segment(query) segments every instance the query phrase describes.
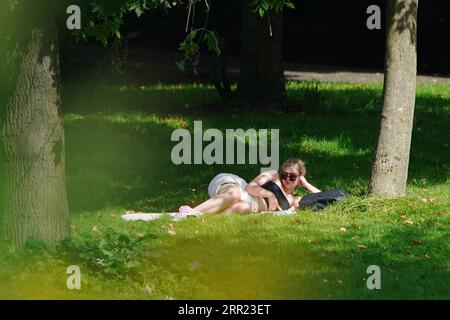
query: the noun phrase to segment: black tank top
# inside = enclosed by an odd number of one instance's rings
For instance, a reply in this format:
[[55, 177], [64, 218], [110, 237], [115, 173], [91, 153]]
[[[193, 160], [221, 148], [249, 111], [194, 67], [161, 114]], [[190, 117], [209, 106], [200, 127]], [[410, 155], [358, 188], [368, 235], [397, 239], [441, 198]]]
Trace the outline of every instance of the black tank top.
[[[286, 210], [290, 208], [290, 206], [289, 202], [286, 198], [280, 187], [275, 183], [272, 181], [268, 181], [268, 182], [262, 185], [261, 187], [273, 193], [275, 196], [280, 206], [283, 210]], [[265, 201], [267, 205], [268, 208], [269, 206], [268, 199], [264, 198]]]

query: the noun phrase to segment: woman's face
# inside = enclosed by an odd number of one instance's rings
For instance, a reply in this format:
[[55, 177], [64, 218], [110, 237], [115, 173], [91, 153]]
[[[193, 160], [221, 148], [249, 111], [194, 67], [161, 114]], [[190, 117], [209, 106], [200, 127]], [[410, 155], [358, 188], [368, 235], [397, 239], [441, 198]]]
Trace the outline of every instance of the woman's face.
[[294, 191], [293, 190], [299, 183], [300, 175], [299, 173], [294, 166], [290, 166], [292, 167], [287, 167], [283, 169], [280, 175], [280, 179], [281, 183], [286, 190]]

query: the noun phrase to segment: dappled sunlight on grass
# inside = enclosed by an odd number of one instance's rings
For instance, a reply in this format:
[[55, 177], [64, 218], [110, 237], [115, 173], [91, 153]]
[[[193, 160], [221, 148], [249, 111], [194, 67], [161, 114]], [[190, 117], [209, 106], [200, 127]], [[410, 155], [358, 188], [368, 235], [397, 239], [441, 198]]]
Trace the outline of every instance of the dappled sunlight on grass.
[[142, 91], [146, 92], [169, 91], [179, 91], [186, 92], [192, 90], [196, 90], [204, 92], [205, 91], [211, 90], [211, 91], [215, 90], [214, 86], [212, 85], [197, 83], [191, 83], [187, 84], [183, 83], [177, 84], [166, 84], [160, 83], [155, 85], [143, 86], [132, 86], [128, 85], [116, 86], [111, 86], [110, 89], [113, 90], [117, 90], [122, 92], [125, 91]]
[[[316, 111], [320, 110], [331, 113], [351, 113], [355, 114], [368, 113], [380, 113], [382, 104], [382, 93], [383, 87], [381, 83], [362, 83], [358, 84], [348, 83], [324, 82], [298, 81], [288, 81], [287, 86], [288, 100], [295, 105], [299, 103], [309, 111]], [[416, 116], [425, 113], [429, 115], [438, 115], [447, 117], [450, 110], [450, 92], [448, 84], [418, 84], [416, 92]]]
[[[113, 113], [122, 111], [129, 112], [155, 112], [163, 114], [173, 112], [185, 112], [189, 113], [198, 110], [201, 106], [216, 102], [220, 99], [213, 86], [193, 83], [195, 84], [188, 84], [166, 85], [161, 84], [150, 86], [131, 86], [127, 85], [119, 86], [110, 86], [96, 87], [95, 90], [82, 84], [68, 84], [66, 89], [63, 92], [63, 98], [65, 102], [64, 108], [66, 113], [75, 113], [84, 114], [104, 112], [109, 113]], [[89, 101], [88, 105], [85, 101]]]
[[161, 117], [154, 114], [146, 114], [138, 112], [136, 113], [123, 113], [101, 114], [84, 114], [86, 115], [72, 113], [65, 116], [65, 123], [70, 124], [78, 121], [101, 121], [106, 123], [117, 124], [127, 124], [131, 125], [138, 124], [143, 124], [164, 125], [174, 129], [179, 128], [184, 128], [188, 126], [187, 120], [181, 117], [177, 116], [165, 117]]
[[341, 136], [337, 138], [331, 139], [319, 139], [312, 137], [305, 136], [300, 143], [300, 147], [304, 149], [306, 153], [311, 153], [318, 152], [326, 155], [327, 154], [331, 156], [338, 156], [355, 155], [359, 156], [367, 154], [371, 152], [371, 149], [366, 149], [356, 148], [352, 146], [351, 139], [347, 137]]
[[[43, 256], [39, 250], [30, 251], [20, 257], [10, 258], [0, 262], [3, 266], [16, 261], [16, 276], [11, 276], [15, 284], [7, 283], [11, 296], [79, 299], [77, 298], [160, 299], [170, 298], [181, 299], [328, 299], [361, 298], [409, 299], [446, 298], [447, 291], [449, 242], [444, 240], [449, 226], [444, 204], [429, 204], [416, 199], [379, 199], [351, 197], [320, 212], [302, 211], [293, 216], [278, 217], [267, 215], [204, 216], [173, 223], [168, 217], [151, 222], [124, 222], [119, 219], [125, 208], [115, 207], [73, 215], [71, 225], [73, 237], [83, 240], [83, 233], [89, 233], [100, 240], [110, 227], [132, 239], [152, 234], [156, 237], [145, 240], [143, 249], [139, 249], [146, 257], [135, 270], [131, 270], [123, 280], [114, 280], [102, 273], [98, 274], [81, 260], [69, 260], [53, 254]], [[71, 264], [79, 264], [83, 273], [82, 290], [71, 292], [65, 288], [65, 268]], [[374, 263], [382, 268], [382, 292], [367, 290], [365, 286], [366, 268]], [[39, 292], [34, 287], [35, 281], [43, 283]], [[41, 263], [30, 263], [39, 256]]]
[[[448, 240], [449, 218], [448, 126], [450, 91], [449, 85], [419, 85], [409, 173], [408, 197], [404, 199], [381, 199], [365, 197], [368, 184], [379, 122], [382, 88], [380, 84], [359, 84], [288, 82], [288, 98], [293, 107], [290, 113], [215, 113], [211, 111], [201, 115], [193, 112], [199, 105], [219, 100], [212, 87], [198, 84], [188, 85], [122, 86], [106, 87], [96, 92], [90, 89], [72, 87], [74, 100], [70, 101], [65, 116], [67, 188], [71, 213], [71, 239], [80, 243], [79, 258], [62, 256], [53, 248], [31, 248], [17, 253], [1, 250], [0, 267], [0, 297], [20, 298], [75, 299], [353, 299], [419, 299], [448, 299], [449, 260], [450, 244]], [[226, 128], [280, 129], [280, 162], [292, 156], [302, 158], [306, 163], [308, 180], [321, 189], [347, 188], [353, 195], [317, 213], [303, 210], [292, 216], [278, 217], [267, 215], [206, 216], [175, 222], [166, 217], [152, 222], [124, 222], [120, 216], [127, 210], [150, 212], [174, 212], [182, 204], [194, 205], [206, 199], [209, 180], [219, 172], [232, 172], [249, 181], [260, 172], [261, 165], [173, 165], [170, 156], [175, 142], [169, 140], [174, 129], [185, 128], [192, 132], [195, 120], [202, 120], [203, 130], [214, 127], [224, 133]], [[111, 229], [128, 242], [154, 234], [143, 240], [143, 246], [129, 252], [143, 254], [131, 268], [120, 271], [118, 280], [110, 277], [111, 270], [92, 268], [93, 250], [110, 236]], [[82, 272], [82, 291], [66, 289], [66, 267], [73, 264], [80, 265]], [[382, 290], [366, 290], [367, 267], [374, 263], [382, 268]], [[97, 259], [121, 260], [125, 257], [108, 252]]]

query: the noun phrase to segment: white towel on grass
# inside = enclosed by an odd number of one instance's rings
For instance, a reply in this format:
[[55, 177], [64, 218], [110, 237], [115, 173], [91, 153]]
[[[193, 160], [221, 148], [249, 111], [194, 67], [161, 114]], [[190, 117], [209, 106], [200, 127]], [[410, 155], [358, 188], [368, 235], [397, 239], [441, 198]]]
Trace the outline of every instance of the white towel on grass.
[[[123, 220], [128, 221], [153, 221], [162, 218], [165, 214], [171, 217], [173, 221], [180, 221], [185, 219], [189, 217], [197, 217], [202, 214], [190, 213], [185, 213], [176, 212], [172, 213], [127, 213], [121, 216]], [[286, 210], [280, 211], [266, 211], [261, 213], [267, 213], [272, 214], [276, 216], [280, 216], [289, 215], [295, 214], [295, 210], [291, 208]]]
[[121, 216], [123, 220], [128, 221], [153, 221], [161, 218], [165, 215], [167, 215], [171, 217], [173, 221], [180, 221], [185, 219], [188, 217], [195, 217], [199, 216], [199, 214], [191, 213], [185, 213], [175, 212], [173, 213], [127, 213]]

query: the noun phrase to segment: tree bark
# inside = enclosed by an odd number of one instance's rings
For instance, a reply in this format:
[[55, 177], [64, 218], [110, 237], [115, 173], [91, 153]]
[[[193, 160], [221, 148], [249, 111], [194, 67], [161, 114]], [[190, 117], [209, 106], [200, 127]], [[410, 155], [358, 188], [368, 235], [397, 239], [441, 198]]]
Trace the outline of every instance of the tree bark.
[[279, 103], [284, 101], [286, 95], [282, 50], [283, 22], [283, 13], [266, 13], [262, 19], [258, 13], [253, 12], [254, 6], [252, 0], [245, 0], [242, 4], [242, 24], [241, 53], [240, 72], [237, 91], [237, 97], [241, 100], [251, 102], [270, 102]]
[[384, 82], [384, 96], [380, 130], [369, 189], [370, 195], [386, 197], [403, 197], [406, 193], [407, 180], [414, 112], [416, 88], [416, 67], [417, 63], [416, 44], [416, 29], [418, 0], [388, 0], [387, 7], [387, 21]]
[[23, 246], [29, 236], [47, 242], [57, 241], [68, 234], [68, 208], [65, 184], [65, 167], [63, 122], [60, 97], [60, 80], [57, 27], [52, 15], [46, 14], [47, 7], [32, 13], [24, 6], [15, 10], [19, 22], [13, 35], [8, 54], [9, 85], [10, 89], [1, 102], [3, 121], [1, 129], [1, 139], [2, 161], [0, 170], [2, 179], [2, 192], [0, 204], [0, 213], [3, 237], [9, 240], [17, 247]]

